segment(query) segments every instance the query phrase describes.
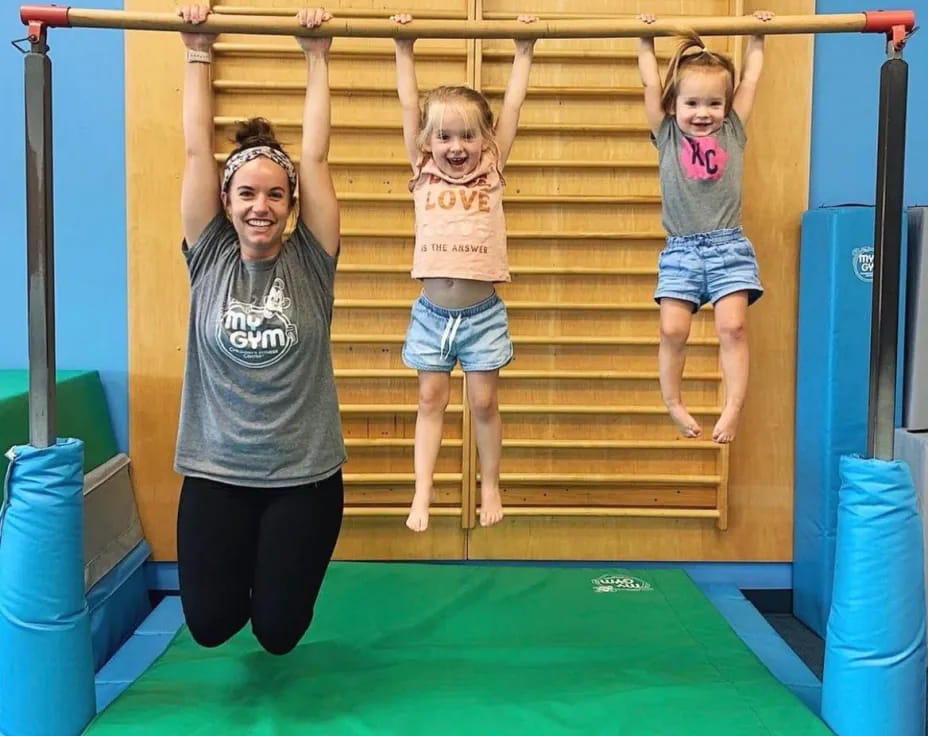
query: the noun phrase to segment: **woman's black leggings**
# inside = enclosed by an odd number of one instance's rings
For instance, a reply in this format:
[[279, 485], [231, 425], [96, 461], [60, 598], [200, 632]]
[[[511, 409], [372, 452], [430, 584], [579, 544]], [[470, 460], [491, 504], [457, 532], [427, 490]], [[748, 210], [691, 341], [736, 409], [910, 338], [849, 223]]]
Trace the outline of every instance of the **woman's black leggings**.
[[275, 489], [235, 486], [194, 477], [184, 477], [178, 515], [178, 562], [181, 599], [188, 629], [199, 644], [209, 647], [221, 645], [251, 620], [252, 631], [264, 649], [273, 654], [285, 654], [295, 647], [312, 621], [314, 606], [340, 531], [344, 501], [342, 475], [340, 471], [317, 483]]

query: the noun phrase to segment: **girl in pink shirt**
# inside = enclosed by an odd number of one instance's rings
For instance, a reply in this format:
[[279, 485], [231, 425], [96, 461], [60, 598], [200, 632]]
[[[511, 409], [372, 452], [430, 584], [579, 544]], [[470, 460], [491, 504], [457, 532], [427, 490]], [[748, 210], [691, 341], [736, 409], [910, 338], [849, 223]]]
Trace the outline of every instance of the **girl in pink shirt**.
[[[504, 220], [501, 201], [503, 183], [502, 172], [515, 138], [520, 110], [526, 95], [535, 39], [517, 40], [513, 67], [495, 128], [490, 107], [483, 95], [467, 86], [439, 87], [426, 94], [421, 109], [413, 56], [414, 39], [396, 39], [397, 86], [402, 109], [404, 140], [413, 172], [410, 188], [415, 199], [416, 235], [412, 277], [422, 280], [423, 290], [414, 305], [403, 351], [404, 363], [419, 372], [419, 398], [415, 437], [415, 494], [406, 524], [412, 531], [425, 531], [428, 525], [433, 478], [450, 391], [450, 372], [459, 360], [466, 375], [467, 398], [474, 422], [481, 469], [480, 524], [487, 527], [500, 521], [503, 515], [499, 486], [499, 470], [502, 442], [498, 395], [499, 369], [511, 361], [513, 352], [505, 307], [495, 291], [494, 283], [509, 281]], [[413, 20], [408, 13], [391, 16], [391, 20], [405, 25]], [[535, 16], [519, 16], [520, 22], [535, 22]]]

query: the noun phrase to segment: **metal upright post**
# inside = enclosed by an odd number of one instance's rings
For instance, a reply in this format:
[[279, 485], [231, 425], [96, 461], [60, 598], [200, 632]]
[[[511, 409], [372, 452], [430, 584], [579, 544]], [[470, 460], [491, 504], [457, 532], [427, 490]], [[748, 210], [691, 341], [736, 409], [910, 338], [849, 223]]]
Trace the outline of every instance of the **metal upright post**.
[[904, 35], [898, 41], [893, 37], [888, 45], [890, 58], [883, 64], [881, 71], [876, 189], [876, 203], [871, 331], [869, 404], [868, 415], [868, 456], [889, 461], [893, 458], [893, 439], [895, 427], [895, 405], [901, 248], [904, 200], [903, 196], [908, 66], [901, 56]]
[[30, 24], [30, 50], [25, 53], [25, 122], [26, 136], [25, 155], [26, 171], [28, 295], [29, 400], [30, 444], [42, 448], [56, 443], [56, 388], [53, 232], [52, 97], [52, 72], [44, 23]]

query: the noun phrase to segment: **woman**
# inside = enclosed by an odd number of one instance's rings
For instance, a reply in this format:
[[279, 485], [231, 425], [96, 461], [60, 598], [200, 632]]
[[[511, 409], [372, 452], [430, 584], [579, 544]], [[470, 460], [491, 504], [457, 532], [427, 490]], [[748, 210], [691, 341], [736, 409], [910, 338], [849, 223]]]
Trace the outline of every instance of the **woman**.
[[[328, 76], [329, 38], [298, 38], [307, 60], [307, 86], [299, 167], [295, 167], [274, 137], [272, 126], [261, 117], [241, 123], [236, 134], [237, 149], [226, 160], [221, 180], [217, 176], [213, 145], [213, 120], [210, 69], [213, 34], [181, 33], [187, 52], [183, 105], [183, 124], [186, 154], [181, 207], [185, 255], [191, 282], [189, 331], [175, 469], [184, 476], [178, 514], [178, 560], [181, 598], [188, 627], [198, 644], [217, 647], [250, 621], [255, 636], [268, 653], [286, 654], [298, 643], [312, 619], [314, 605], [340, 530], [343, 507], [342, 465], [345, 459], [330, 350], [333, 285], [339, 246], [339, 210], [327, 162], [330, 126]], [[331, 18], [324, 10], [301, 10], [299, 24], [313, 29]], [[195, 26], [210, 14], [205, 6], [180, 7], [177, 14]], [[299, 191], [299, 215], [293, 235], [283, 238], [288, 219], [295, 211]]]

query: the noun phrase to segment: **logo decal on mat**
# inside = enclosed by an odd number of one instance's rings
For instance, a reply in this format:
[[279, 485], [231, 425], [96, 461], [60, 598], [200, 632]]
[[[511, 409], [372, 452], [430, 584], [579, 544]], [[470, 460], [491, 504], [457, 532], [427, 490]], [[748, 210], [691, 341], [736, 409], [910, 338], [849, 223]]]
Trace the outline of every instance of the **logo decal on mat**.
[[606, 574], [592, 580], [594, 592], [599, 593], [632, 592], [646, 592], [653, 591], [652, 585], [646, 581], [629, 575], [613, 574]]

